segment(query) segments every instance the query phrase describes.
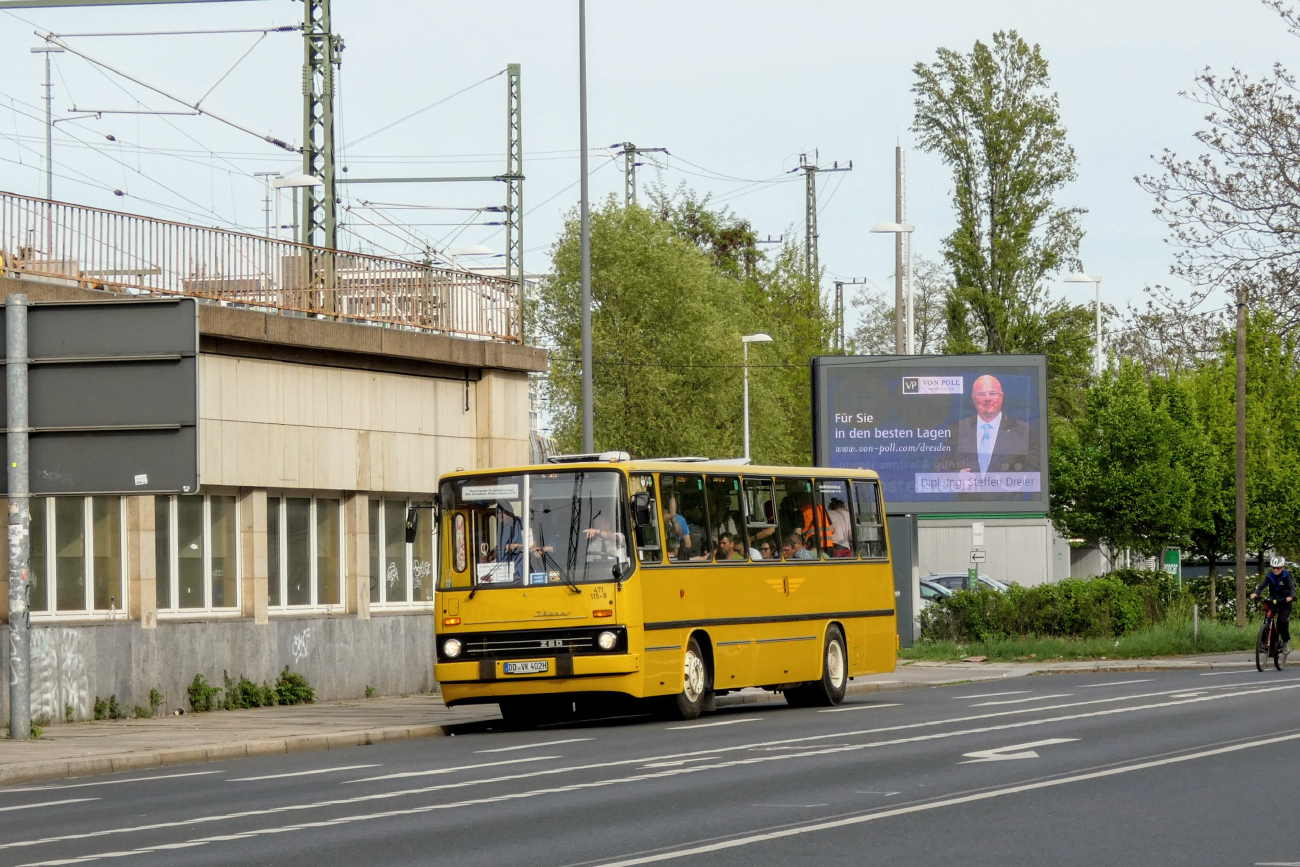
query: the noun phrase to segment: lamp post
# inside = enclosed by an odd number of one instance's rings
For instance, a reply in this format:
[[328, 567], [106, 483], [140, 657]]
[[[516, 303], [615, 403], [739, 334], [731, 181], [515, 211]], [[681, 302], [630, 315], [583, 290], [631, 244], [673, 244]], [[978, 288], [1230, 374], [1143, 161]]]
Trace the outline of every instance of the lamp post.
[[276, 239], [279, 240], [281, 227], [280, 220], [280, 198], [279, 191], [284, 188], [295, 189], [311, 187], [322, 187], [326, 184], [323, 179], [308, 175], [300, 174], [286, 177], [274, 178], [271, 182], [271, 186], [275, 191]]
[[45, 81], [44, 85], [46, 108], [46, 199], [52, 199], [52, 132], [53, 128], [52, 107], [51, 53], [63, 53], [64, 49], [48, 45], [30, 48], [30, 52], [34, 54], [43, 54], [45, 63]]
[[743, 357], [743, 438], [744, 458], [747, 463], [750, 459], [750, 433], [749, 400], [748, 351], [749, 343], [768, 343], [773, 342], [773, 338], [764, 332], [742, 337]]
[[1094, 283], [1096, 290], [1096, 311], [1095, 368], [1096, 376], [1100, 379], [1102, 372], [1102, 340], [1100, 294], [1101, 277], [1084, 273], [1080, 273], [1066, 277], [1064, 282], [1071, 283]]
[[905, 234], [907, 238], [908, 260], [907, 264], [906, 317], [907, 326], [905, 350], [908, 355], [915, 355], [915, 314], [913, 280], [913, 249], [912, 236], [915, 228], [913, 224], [890, 222], [876, 225], [870, 230], [874, 233]]

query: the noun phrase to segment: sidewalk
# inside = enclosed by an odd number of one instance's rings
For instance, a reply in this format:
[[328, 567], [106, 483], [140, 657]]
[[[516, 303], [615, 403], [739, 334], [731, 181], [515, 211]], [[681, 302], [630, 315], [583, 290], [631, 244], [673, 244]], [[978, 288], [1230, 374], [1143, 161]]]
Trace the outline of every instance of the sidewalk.
[[[0, 740], [0, 786], [13, 784], [311, 750], [335, 749], [391, 741], [444, 736], [444, 726], [499, 718], [495, 704], [447, 709], [438, 694], [172, 716], [153, 719], [88, 722], [48, 726], [41, 738], [27, 741]], [[1151, 660], [1103, 660], [1079, 662], [1008, 663], [931, 662], [900, 660], [896, 672], [857, 678], [848, 686], [851, 695], [1052, 673], [1197, 669], [1237, 669], [1254, 665], [1252, 654], [1238, 653]], [[756, 689], [746, 689], [717, 699], [718, 707], [784, 701], [782, 697]]]

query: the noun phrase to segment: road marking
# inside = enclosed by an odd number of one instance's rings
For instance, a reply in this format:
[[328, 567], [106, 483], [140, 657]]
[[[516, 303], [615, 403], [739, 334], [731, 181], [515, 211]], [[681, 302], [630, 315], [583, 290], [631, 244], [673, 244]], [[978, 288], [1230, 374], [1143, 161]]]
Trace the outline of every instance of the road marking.
[[1221, 676], [1226, 675], [1249, 674], [1255, 673], [1252, 669], [1248, 668], [1242, 668], [1244, 669], [1231, 671], [1208, 672], [1200, 673], [1200, 676]]
[[751, 804], [752, 807], [795, 808], [813, 808], [829, 806], [827, 803], [819, 803], [817, 804]]
[[858, 794], [869, 794], [882, 795], [887, 797], [896, 795], [901, 793], [896, 791], [894, 792], [872, 791], [867, 791], [853, 790], [853, 793]]
[[1188, 692], [1172, 695], [1169, 697], [1179, 699], [1195, 697], [1206, 694], [1203, 692]]
[[1114, 682], [1110, 682], [1095, 684], [1081, 685], [1076, 688], [1097, 688], [1113, 686], [1133, 684], [1151, 682], [1152, 679], [1137, 679]]
[[54, 790], [118, 784], [156, 780], [161, 780], [221, 773], [219, 770], [202, 771], [123, 779], [48, 786], [38, 786], [0, 789], [0, 794], [36, 791], [49, 791]]
[[683, 725], [667, 727], [665, 730], [691, 730], [703, 728], [723, 726], [753, 721], [761, 721], [763, 718], [740, 718], [738, 719], [730, 719], [704, 723], [694, 723]]
[[[1178, 690], [1167, 690], [1133, 696], [1114, 697], [1043, 707], [1013, 709], [954, 718], [884, 726], [878, 728], [753, 743], [672, 754], [556, 768], [349, 797], [153, 823], [0, 843], [0, 850], [213, 823], [285, 813], [311, 811], [436, 792], [576, 772], [589, 771], [720, 752], [750, 751], [784, 744], [822, 742], [833, 739], [1000, 718], [1028, 713], [1169, 696]], [[657, 773], [499, 796], [492, 798], [413, 809], [417, 812], [505, 801], [626, 782], [663, 778], [683, 773], [719, 769], [761, 761], [812, 756], [999, 731], [1144, 711], [1296, 689], [1300, 683], [1295, 684], [1236, 688], [1240, 691], [1219, 693], [1198, 698], [1110, 708], [925, 735], [797, 753], [786, 753], [758, 759], [664, 770]], [[411, 814], [411, 810], [361, 816], [357, 819]], [[258, 836], [261, 832], [251, 831], [245, 836]], [[291, 828], [315, 827], [319, 824]]]
[[820, 713], [835, 713], [868, 709], [883, 708], [893, 707], [902, 705], [902, 703], [883, 703], [881, 704], [858, 704], [827, 709], [817, 711]]
[[1077, 741], [1077, 738], [1054, 738], [993, 749], [974, 751], [962, 755], [969, 760], [958, 764], [976, 763], [992, 761], [1014, 760], [1039, 757], [1039, 754], [1032, 748]]
[[[847, 827], [887, 818], [976, 802], [1079, 782], [1110, 777], [1300, 739], [1300, 732], [1186, 754], [1008, 787], [789, 828], [755, 834], [688, 848], [596, 864], [588, 861], [594, 867], [629, 867], [692, 856], [821, 831]], [[19, 867], [48, 867], [130, 856], [305, 830], [331, 828], [360, 822], [408, 816], [604, 787], [694, 772], [708, 768], [694, 767], [517, 793], [512, 793], [446, 804], [436, 804], [273, 827], [193, 839], [179, 843], [153, 845], [130, 850], [103, 852], [73, 858], [27, 863]], [[76, 836], [87, 837], [120, 832], [127, 829], [113, 829]], [[721, 767], [751, 764], [759, 760], [750, 759], [725, 763]], [[273, 808], [245, 815], [259, 815], [289, 808]], [[7, 843], [5, 848], [42, 842]], [[1098, 713], [1111, 714], [1125, 709], [1111, 709]], [[788, 756], [773, 756], [765, 760], [777, 760]], [[1032, 725], [1037, 721], [1027, 721], [1022, 725]], [[182, 823], [165, 823], [170, 826]]]
[[955, 696], [951, 698], [954, 700], [965, 700], [981, 698], [990, 698], [1011, 695], [1026, 694], [1032, 692], [1028, 690], [1018, 690], [1016, 691], [1010, 691], [960, 696]]
[[1255, 867], [1300, 867], [1300, 862], [1294, 861], [1292, 862], [1255, 862]]
[[594, 738], [570, 738], [566, 739], [549, 741], [474, 751], [476, 754], [491, 753], [495, 753], [520, 750], [572, 743], [583, 742], [594, 740]]
[[720, 851], [758, 843], [851, 826], [893, 817], [993, 799], [1000, 797], [1118, 775], [1299, 739], [1299, 733], [1279, 737], [1212, 749], [1186, 755], [1143, 762], [1121, 767], [1083, 773], [1057, 779], [1017, 785], [974, 794], [942, 799], [936, 801], [812, 824], [800, 827], [767, 832], [673, 851], [601, 863], [592, 867], [630, 867]]
[[89, 798], [74, 798], [20, 805], [0, 807], [0, 812], [24, 810], [43, 807], [102, 800], [97, 797], [91, 797]]
[[1071, 696], [1073, 694], [1050, 694], [1052, 695], [1037, 696], [1020, 699], [1015, 699], [1000, 701], [981, 702], [974, 704], [968, 706], [970, 707], [978, 707], [995, 706], [1017, 704], [1034, 701], [1040, 701]]
[[721, 756], [713, 755], [670, 761], [656, 762], [643, 765], [640, 768], [656, 768], [679, 767], [691, 762], [719, 759]]
[[342, 784], [348, 784], [369, 782], [425, 776], [432, 776], [477, 769], [524, 763], [552, 760], [562, 758], [562, 756], [536, 756], [523, 758], [428, 770], [424, 771], [406, 772], [376, 776], [346, 781]]
[[376, 767], [380, 767], [380, 764], [359, 764], [353, 765], [286, 773], [228, 779], [227, 782], [242, 782], [297, 777]]

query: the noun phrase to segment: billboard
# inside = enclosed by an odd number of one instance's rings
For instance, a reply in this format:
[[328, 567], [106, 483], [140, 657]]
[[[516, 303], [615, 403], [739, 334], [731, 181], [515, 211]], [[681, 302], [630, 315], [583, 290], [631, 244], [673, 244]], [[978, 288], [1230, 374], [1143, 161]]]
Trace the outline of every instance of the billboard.
[[814, 462], [817, 466], [874, 469], [881, 477], [888, 512], [897, 514], [988, 513], [1046, 514], [1049, 502], [1048, 441], [1046, 395], [1046, 357], [1041, 355], [970, 355], [962, 356], [831, 356], [812, 359]]

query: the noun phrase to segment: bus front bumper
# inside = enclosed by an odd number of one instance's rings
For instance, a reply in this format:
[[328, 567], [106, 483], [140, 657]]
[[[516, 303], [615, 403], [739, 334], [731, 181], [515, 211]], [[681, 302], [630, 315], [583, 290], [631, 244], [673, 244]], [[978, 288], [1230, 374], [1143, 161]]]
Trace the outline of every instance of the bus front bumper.
[[[435, 664], [435, 677], [448, 704], [477, 700], [491, 700], [495, 697], [573, 692], [619, 692], [631, 694], [639, 693], [643, 677], [640, 654], [617, 654], [613, 655], [578, 655], [515, 660], [488, 659], [458, 662], [440, 662]], [[507, 663], [546, 662], [545, 672], [507, 673], [505, 667]]]

